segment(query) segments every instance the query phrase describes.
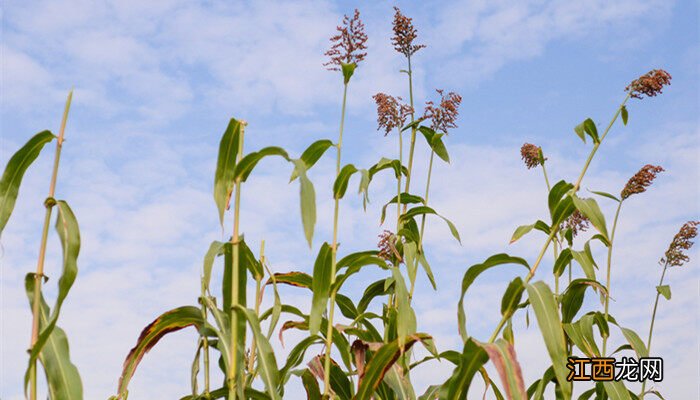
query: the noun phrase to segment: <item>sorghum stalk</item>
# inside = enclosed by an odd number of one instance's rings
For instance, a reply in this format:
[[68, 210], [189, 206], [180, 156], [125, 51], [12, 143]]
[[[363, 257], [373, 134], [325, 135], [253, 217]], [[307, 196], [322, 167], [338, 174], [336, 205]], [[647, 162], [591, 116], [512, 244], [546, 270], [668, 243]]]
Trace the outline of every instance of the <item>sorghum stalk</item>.
[[[44, 204], [46, 209], [42, 232], [36, 272], [34, 277], [35, 282], [32, 311], [33, 315], [30, 345], [30, 351], [34, 346], [38, 340], [39, 332], [41, 290], [42, 280], [44, 277], [44, 266], [46, 251], [48, 234], [52, 211], [52, 208], [55, 203], [53, 200], [57, 181], [57, 175], [67, 119], [71, 104], [73, 91], [71, 90], [68, 95], [65, 106], [56, 147], [53, 167], [48, 196]], [[37, 396], [37, 366], [35, 360], [30, 370], [30, 400], [36, 400]]]
[[[232, 245], [231, 298], [231, 308], [229, 311], [229, 320], [231, 325], [230, 348], [229, 358], [230, 360], [229, 370], [227, 371], [228, 391], [228, 399], [236, 399], [236, 388], [238, 372], [238, 332], [237, 315], [232, 305], [236, 303], [239, 297], [239, 282], [238, 278], [239, 272], [239, 239], [240, 206], [241, 188], [242, 182], [238, 178], [235, 183], [233, 233], [231, 241]], [[241, 161], [243, 154], [244, 133], [247, 122], [241, 121], [241, 127], [237, 162]]]
[[[609, 305], [611, 282], [611, 266], [613, 246], [614, 240], [618, 219], [620, 212], [622, 204], [624, 200], [621, 200], [618, 205], [615, 215], [608, 248], [607, 257], [606, 291], [604, 310], [605, 321], [608, 322], [609, 309]], [[602, 355], [605, 357], [606, 352], [606, 348], [608, 336], [604, 334], [603, 339]]]
[[[331, 357], [334, 310], [335, 308], [335, 299], [336, 295], [335, 291], [331, 291], [330, 298], [330, 304], [328, 312], [328, 319], [326, 339], [326, 351], [324, 363], [324, 395], [330, 395], [330, 379]], [[339, 199], [336, 195], [334, 203], [333, 238], [332, 246], [331, 280], [331, 288], [335, 282], [336, 273], [338, 233]], [[348, 82], [345, 82], [344, 85], [338, 143], [337, 142], [336, 179], [339, 175], [341, 167], [341, 158], [342, 142], [346, 105]]]
[[[209, 344], [208, 339], [206, 335], [202, 335], [203, 358], [204, 374], [204, 394], [209, 394], [210, 388], [210, 380], [209, 357]], [[208, 296], [208, 288], [204, 285], [204, 281], [202, 277], [201, 290], [201, 295], [200, 297], [202, 317], [205, 322], [208, 318], [208, 314], [206, 304], [206, 296]]]
[[[595, 154], [617, 119], [630, 96], [629, 92], [618, 108], [606, 129], [598, 142], [595, 143], [572, 190], [573, 194], [577, 192]], [[524, 281], [526, 285], [533, 277], [542, 260], [544, 255], [553, 239], [559, 230], [559, 226], [553, 226], [535, 262], [531, 268]], [[489, 343], [493, 343], [497, 337], [507, 320], [504, 315], [501, 319], [496, 328], [489, 339]]]
[[[408, 167], [407, 165], [408, 171], [404, 192], [409, 193], [413, 162], [416, 138], [417, 130], [416, 126], [411, 127], [411, 138], [409, 150]], [[415, 122], [415, 115], [412, 78], [412, 68], [411, 59], [410, 55], [407, 56], [408, 64], [408, 69], [406, 72], [408, 76], [409, 84], [409, 97], [411, 109], [411, 123]], [[408, 204], [405, 204], [403, 208], [403, 212], [406, 212]]]
[[[652, 314], [649, 331], [647, 343], [647, 350], [649, 356], [650, 354], [650, 349], [655, 319], [656, 314], [660, 297], [660, 293], [657, 289], [657, 292], [653, 309]], [[658, 286], [662, 286], [666, 271], [668, 267], [668, 261], [664, 265], [664, 266], [660, 280]], [[646, 380], [644, 380], [642, 384], [641, 392], [638, 398], [643, 399], [646, 385]]]
[[[401, 187], [402, 177], [400, 172], [397, 179], [397, 221], [396, 232], [398, 233], [400, 229], [401, 205]], [[403, 164], [403, 143], [402, 136], [401, 127], [398, 127], [397, 129], [399, 145], [399, 160], [401, 167]]]

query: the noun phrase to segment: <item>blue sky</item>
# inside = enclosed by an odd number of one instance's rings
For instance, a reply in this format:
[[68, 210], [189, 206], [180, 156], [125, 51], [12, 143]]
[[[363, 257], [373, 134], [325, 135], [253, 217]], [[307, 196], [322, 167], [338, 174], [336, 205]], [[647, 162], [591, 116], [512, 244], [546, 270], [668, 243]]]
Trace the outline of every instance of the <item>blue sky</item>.
[[[210, 241], [221, 238], [211, 194], [218, 142], [230, 116], [248, 120], [247, 150], [278, 144], [298, 155], [313, 139], [336, 138], [342, 87], [339, 75], [322, 68], [328, 41], [343, 14], [359, 8], [367, 27], [369, 54], [352, 80], [343, 160], [366, 168], [383, 156], [396, 157], [395, 137], [384, 138], [376, 129], [373, 94], [379, 91], [407, 97], [403, 58], [390, 45], [393, 2], [195, 3], [174, 0], [101, 2], [63, 0], [2, 4], [0, 165], [35, 132], [46, 128], [57, 131], [65, 95], [75, 87], [56, 195], [70, 202], [81, 224], [83, 243], [78, 280], [64, 308], [61, 324], [70, 336], [73, 358], [83, 374], [86, 398], [105, 398], [115, 389], [121, 363], [142, 328], [160, 312], [196, 300], [201, 259]], [[459, 280], [467, 267], [498, 251], [532, 258], [542, 240], [534, 235], [508, 247], [513, 228], [545, 216], [545, 187], [539, 170], [526, 171], [518, 156], [523, 141], [542, 145], [554, 179], [574, 179], [589, 151], [573, 133], [573, 127], [587, 117], [605, 125], [624, 96], [625, 85], [650, 69], [665, 68], [674, 79], [661, 97], [629, 102], [630, 124], [615, 127], [599, 152], [583, 186], [616, 193], [643, 164], [658, 164], [667, 169], [648, 192], [632, 199], [623, 208], [615, 257], [613, 314], [644, 335], [659, 271], [656, 262], [683, 221], [698, 218], [700, 169], [698, 4], [692, 1], [638, 0], [534, 1], [398, 2], [404, 13], [414, 18], [420, 41], [429, 45], [414, 57], [417, 108], [439, 88], [458, 92], [464, 97], [458, 126], [447, 139], [453, 162], [436, 166], [431, 203], [459, 226], [464, 245], [451, 242], [448, 231], [438, 220], [428, 226], [426, 244], [440, 288], [435, 294], [421, 278], [417, 291], [419, 325], [437, 336], [440, 349], [455, 348], [459, 342], [454, 320]], [[332, 206], [329, 195], [334, 163], [329, 156], [311, 172], [318, 196], [319, 215], [313, 252], [305, 246], [299, 221], [296, 185], [287, 186], [288, 166], [277, 161], [264, 162], [244, 189], [242, 228], [249, 243], [267, 240], [266, 252], [275, 271], [309, 270], [319, 243], [330, 239]], [[2, 237], [0, 398], [19, 399], [31, 318], [22, 287], [23, 275], [33, 269], [52, 151], [46, 151], [27, 175], [14, 216]], [[663, 305], [653, 348], [667, 360], [666, 380], [658, 385], [669, 398], [698, 398], [698, 251], [693, 249], [689, 266], [668, 274], [674, 300]], [[187, 393], [193, 334], [183, 333], [167, 339], [146, 357], [132, 385], [131, 398], [170, 398]], [[364, 213], [359, 198], [347, 195], [342, 207], [340, 240], [347, 250], [371, 248], [377, 243], [379, 207], [392, 195], [393, 183], [380, 178], [371, 189], [372, 207]], [[495, 272], [485, 276], [466, 300], [472, 335], [485, 339], [495, 325], [500, 295], [513, 274]], [[536, 329], [520, 324], [517, 350], [527, 381], [537, 379], [545, 366]], [[445, 365], [432, 365], [414, 377], [420, 387], [439, 382], [451, 370]], [[423, 183], [427, 161], [425, 148], [418, 146], [416, 181]], [[310, 300], [298, 291], [284, 291], [286, 301], [306, 308]], [[356, 296], [365, 280], [379, 276], [370, 274], [347, 288]], [[59, 254], [55, 237], [48, 256]], [[613, 205], [600, 201], [609, 216]]]

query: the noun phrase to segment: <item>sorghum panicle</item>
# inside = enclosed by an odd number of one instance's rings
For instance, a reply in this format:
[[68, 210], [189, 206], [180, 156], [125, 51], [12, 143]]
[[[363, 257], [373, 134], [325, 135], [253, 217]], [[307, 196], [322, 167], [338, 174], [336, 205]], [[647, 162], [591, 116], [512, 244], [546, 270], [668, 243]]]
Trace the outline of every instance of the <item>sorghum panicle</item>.
[[350, 64], [359, 64], [365, 57], [367, 53], [362, 51], [366, 49], [367, 36], [365, 33], [365, 27], [360, 18], [359, 10], [356, 9], [352, 18], [345, 15], [343, 21], [343, 25], [337, 27], [338, 34], [329, 39], [333, 43], [330, 49], [324, 54], [331, 59], [323, 66], [327, 66], [329, 70], [340, 70], [341, 63]]
[[394, 235], [390, 230], [385, 230], [379, 235], [379, 239], [378, 246], [379, 252], [378, 256], [383, 259], [389, 261], [393, 260], [398, 252], [396, 249], [394, 242]]
[[413, 42], [417, 36], [417, 31], [412, 23], [412, 19], [403, 15], [398, 7], [394, 7], [395, 12], [393, 24], [394, 35], [391, 39], [395, 49], [407, 57], [409, 57], [422, 48], [427, 46], [420, 44], [413, 44]]
[[590, 222], [588, 218], [577, 210], [576, 210], [562, 223], [563, 229], [571, 229], [573, 237], [576, 237], [578, 233], [586, 231], [590, 226]]
[[647, 164], [639, 170], [636, 174], [631, 177], [621, 192], [621, 197], [623, 200], [633, 195], [645, 192], [647, 187], [651, 185], [656, 177], [656, 175], [665, 170], [661, 167]]
[[393, 129], [402, 127], [409, 115], [413, 113], [413, 108], [409, 105], [401, 103], [402, 99], [401, 97], [395, 97], [382, 93], [378, 93], [372, 97], [375, 101], [377, 106], [377, 116], [378, 130], [384, 129], [386, 137]]
[[457, 127], [456, 120], [459, 114], [459, 107], [463, 98], [454, 92], [450, 92], [445, 95], [443, 90], [437, 89], [435, 90], [441, 98], [439, 105], [436, 106], [433, 101], [427, 101], [425, 109], [423, 119], [430, 119], [432, 123], [431, 128], [437, 132], [448, 133], [448, 130]]
[[521, 148], [521, 157], [528, 169], [534, 168], [541, 164], [540, 154], [541, 152], [541, 147], [529, 143], [525, 143]]
[[695, 242], [691, 241], [697, 236], [697, 227], [700, 223], [700, 221], [689, 221], [682, 226], [679, 231], [674, 237], [661, 261], [662, 265], [666, 263], [670, 266], [680, 266], [689, 261], [689, 258], [685, 251], [691, 248]]
[[652, 97], [662, 93], [663, 86], [670, 85], [672, 77], [666, 70], [657, 69], [651, 71], [637, 79], [633, 81], [626, 87], [625, 91], [629, 92], [631, 97], [641, 99], [645, 96]]

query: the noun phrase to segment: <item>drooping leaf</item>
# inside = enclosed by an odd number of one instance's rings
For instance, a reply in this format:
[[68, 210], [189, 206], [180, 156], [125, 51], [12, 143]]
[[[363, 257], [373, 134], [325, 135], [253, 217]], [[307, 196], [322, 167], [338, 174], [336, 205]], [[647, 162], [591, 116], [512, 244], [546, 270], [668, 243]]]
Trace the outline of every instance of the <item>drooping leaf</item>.
[[204, 257], [203, 266], [202, 284], [203, 284], [205, 288], [209, 287], [213, 265], [216, 257], [223, 254], [223, 249], [224, 243], [217, 241], [213, 241]]
[[469, 337], [466, 331], [466, 317], [463, 305], [465, 296], [467, 291], [477, 277], [482, 273], [490, 268], [500, 265], [507, 264], [519, 264], [529, 269], [529, 265], [524, 259], [517, 257], [513, 257], [503, 253], [500, 253], [490, 257], [481, 264], [476, 264], [470, 267], [465, 274], [462, 281], [461, 294], [458, 304], [458, 325], [460, 334], [465, 342]]
[[255, 152], [250, 153], [241, 158], [235, 167], [233, 176], [234, 182], [236, 181], [245, 182], [257, 164], [266, 156], [279, 156], [290, 162], [290, 157], [286, 151], [280, 147], [270, 146]]
[[[274, 276], [274, 280], [278, 284], [284, 284], [304, 288], [311, 289], [312, 281], [312, 277], [306, 273], [297, 271], [294, 271], [286, 273], [276, 273]], [[267, 281], [266, 285], [269, 285], [273, 283], [273, 279], [271, 278]]]
[[563, 273], [573, 258], [572, 251], [568, 248], [561, 251], [556, 260], [553, 269], [553, 274], [559, 278]]
[[397, 304], [397, 331], [399, 347], [403, 350], [407, 342], [409, 336], [414, 334], [416, 330], [416, 316], [411, 304], [410, 296], [402, 275], [398, 267], [392, 268], [392, 273], [395, 283], [395, 292]]
[[[315, 142], [310, 145], [302, 154], [300, 158], [304, 163], [307, 170], [313, 167], [315, 164], [323, 155], [333, 144], [331, 140], [326, 139], [322, 139]], [[294, 180], [298, 177], [298, 172], [295, 168], [290, 178], [290, 182]]]
[[326, 241], [320, 249], [314, 265], [312, 284], [312, 289], [313, 293], [311, 310], [309, 316], [309, 329], [311, 334], [314, 335], [318, 333], [321, 325], [322, 314], [327, 308], [332, 278], [331, 264], [332, 260], [332, 248]]
[[521, 369], [516, 356], [515, 351], [512, 345], [503, 339], [499, 339], [494, 343], [486, 343], [482, 345], [498, 372], [509, 399], [527, 400], [527, 394], [524, 386], [524, 382]]
[[582, 199], [574, 195], [572, 198], [574, 204], [577, 209], [590, 220], [591, 224], [596, 228], [605, 239], [609, 241], [609, 238], [604, 216], [597, 203], [593, 198]]
[[517, 307], [520, 302], [523, 293], [525, 289], [523, 283], [522, 278], [516, 277], [511, 281], [506, 290], [503, 296], [501, 304], [501, 312], [503, 316], [507, 318], [510, 317]]
[[406, 211], [400, 218], [403, 223], [408, 222], [408, 220], [414, 218], [415, 216], [422, 215], [431, 214], [436, 215], [445, 221], [449, 228], [452, 235], [456, 239], [461, 243], [460, 235], [455, 225], [451, 221], [437, 213], [434, 209], [426, 206], [417, 206]]
[[139, 337], [135, 346], [130, 351], [125, 360], [122, 373], [119, 380], [118, 390], [119, 396], [124, 396], [127, 391], [129, 383], [138, 365], [145, 354], [165, 335], [182, 329], [190, 326], [194, 326], [198, 329], [202, 329], [206, 324], [202, 317], [201, 311], [199, 308], [191, 306], [184, 306], [165, 312], [144, 328]]
[[[58, 326], [54, 326], [38, 356], [47, 377], [47, 383], [49, 394], [49, 398], [54, 399], [83, 400], [83, 391], [82, 382], [77, 367], [71, 362], [68, 340], [64, 331]], [[50, 321], [50, 310], [42, 294], [40, 294], [39, 317], [39, 330], [45, 330]], [[31, 307], [33, 306], [36, 278], [36, 274], [30, 273], [25, 276], [25, 287]], [[28, 382], [29, 375], [25, 375], [25, 392]]]
[[581, 139], [585, 143], [586, 141], [585, 134], [588, 134], [596, 144], [600, 142], [598, 135], [597, 128], [595, 124], [592, 119], [588, 118], [580, 124], [575, 127], [575, 132]]
[[563, 395], [565, 399], [570, 399], [572, 390], [571, 383], [567, 381], [568, 369], [566, 366], [568, 353], [566, 347], [566, 341], [556, 302], [552, 293], [548, 286], [542, 281], [537, 282], [526, 286], [530, 303], [534, 311], [549, 355], [555, 372], [555, 374]]
[[621, 108], [621, 117], [624, 125], [627, 125], [628, 121], [628, 111], [625, 104]]
[[314, 376], [309, 369], [305, 369], [301, 376], [303, 386], [307, 394], [307, 400], [321, 400], [321, 394], [319, 385], [317, 380]]
[[389, 386], [396, 396], [396, 400], [416, 400], [416, 395], [408, 375], [404, 374], [403, 369], [396, 363], [394, 363], [385, 374], [383, 382]]
[[605, 392], [609, 396], [610, 400], [632, 400], [628, 391], [623, 382], [624, 381], [606, 381], [602, 382]]
[[292, 161], [295, 165], [295, 170], [298, 171], [300, 183], [300, 204], [303, 228], [309, 247], [311, 247], [316, 219], [316, 212], [315, 191], [312, 183], [308, 178], [306, 174], [306, 167], [303, 161], [297, 159]]
[[0, 235], [1, 235], [12, 213], [20, 188], [22, 179], [27, 169], [36, 159], [45, 145], [57, 137], [49, 131], [45, 130], [36, 134], [10, 158], [6, 166], [0, 182]]
[[580, 309], [584, 301], [585, 291], [589, 288], [600, 290], [602, 293], [606, 293], [605, 287], [597, 281], [589, 279], [574, 279], [569, 285], [562, 295], [561, 302], [562, 322], [566, 323], [571, 322], [576, 314]]
[[314, 335], [306, 337], [302, 340], [290, 351], [284, 366], [279, 370], [280, 379], [280, 383], [282, 386], [286, 382], [288, 377], [291, 373], [292, 369], [300, 365], [308, 348], [314, 345], [323, 343], [323, 341], [318, 335]]
[[241, 123], [232, 117], [220, 141], [214, 184], [214, 198], [218, 210], [220, 223], [223, 228], [223, 218], [224, 212], [233, 189], [234, 181], [234, 171], [236, 164], [236, 160], [240, 147]]
[[58, 295], [52, 311], [47, 322], [40, 331], [36, 342], [30, 352], [29, 364], [25, 376], [25, 391], [29, 376], [30, 370], [39, 356], [40, 353], [47, 342], [55, 327], [58, 320], [62, 305], [76, 278], [78, 271], [77, 264], [77, 260], [80, 248], [80, 234], [77, 219], [68, 204], [61, 200], [56, 202], [58, 213], [55, 227], [61, 243], [63, 255], [62, 270], [61, 276], [58, 283]]
[[234, 305], [236, 312], [244, 316], [253, 333], [254, 339], [257, 345], [258, 361], [258, 368], [261, 377], [265, 385], [267, 392], [271, 399], [282, 399], [278, 391], [280, 380], [279, 369], [278, 369], [274, 352], [266, 336], [262, 333], [258, 318], [253, 310], [243, 307], [240, 305]]
[[449, 155], [443, 142], [441, 138], [445, 135], [442, 133], [437, 133], [432, 129], [428, 127], [421, 125], [418, 129], [424, 136], [428, 145], [432, 150], [437, 155], [444, 161], [448, 163], [450, 162]]
[[580, 320], [573, 323], [565, 323], [563, 326], [567, 335], [576, 346], [588, 357], [600, 357], [601, 354], [593, 335], [593, 318], [589, 315], [585, 315]]
[[393, 197], [391, 200], [382, 207], [380, 222], [383, 223], [385, 219], [387, 207], [392, 204], [396, 204], [400, 202], [402, 204], [416, 204], [425, 203], [422, 197], [403, 192], [400, 196], [400, 200], [398, 195]]
[[584, 251], [570, 251], [572, 257], [582, 268], [587, 279], [595, 281], [596, 280], [595, 269], [595, 262], [590, 251], [590, 247], [587, 243], [584, 247]]
[[341, 199], [344, 195], [347, 189], [349, 182], [350, 177], [359, 170], [352, 164], [346, 164], [340, 171], [334, 183], [333, 188], [334, 199]]
[[604, 197], [608, 198], [615, 201], [619, 203], [621, 201], [617, 197], [609, 193], [600, 191], [590, 191], [591, 193]]

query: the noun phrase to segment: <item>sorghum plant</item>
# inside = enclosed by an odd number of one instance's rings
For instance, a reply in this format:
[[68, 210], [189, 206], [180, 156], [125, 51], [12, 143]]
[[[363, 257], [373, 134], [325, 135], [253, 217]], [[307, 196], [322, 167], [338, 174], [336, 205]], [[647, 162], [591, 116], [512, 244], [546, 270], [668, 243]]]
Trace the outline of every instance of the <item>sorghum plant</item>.
[[[28, 365], [25, 375], [25, 394], [32, 400], [39, 398], [37, 391], [38, 370], [37, 361], [41, 362], [47, 381], [48, 399], [82, 399], [82, 382], [77, 369], [70, 359], [68, 341], [65, 333], [57, 324], [62, 306], [77, 276], [77, 260], [80, 247], [80, 235], [77, 219], [66, 201], [55, 199], [60, 158], [65, 135], [65, 129], [72, 98], [72, 90], [67, 99], [58, 136], [47, 130], [37, 133], [9, 159], [0, 182], [0, 235], [8, 222], [16, 202], [23, 177], [28, 168], [37, 159], [45, 145], [56, 139], [56, 147], [48, 194], [44, 203], [45, 213], [40, 242], [36, 272], [27, 274], [25, 278], [25, 287], [32, 311], [32, 324]], [[44, 266], [50, 225], [54, 206], [58, 213], [55, 226], [63, 250], [63, 265], [61, 275], [58, 281], [58, 291], [54, 306], [50, 309], [42, 293], [42, 285], [48, 278]]]

